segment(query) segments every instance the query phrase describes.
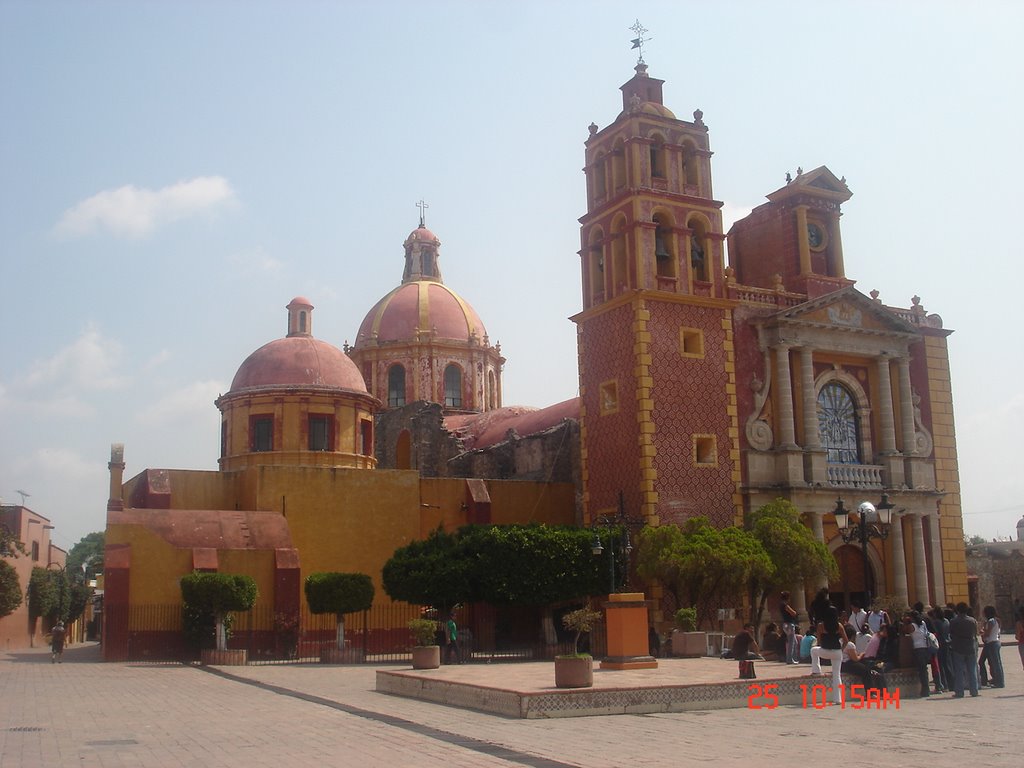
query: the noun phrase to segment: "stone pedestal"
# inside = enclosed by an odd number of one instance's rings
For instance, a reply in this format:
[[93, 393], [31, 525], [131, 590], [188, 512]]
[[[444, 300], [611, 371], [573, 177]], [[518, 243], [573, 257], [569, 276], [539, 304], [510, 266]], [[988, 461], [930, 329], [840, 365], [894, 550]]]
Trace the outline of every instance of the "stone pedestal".
[[607, 657], [600, 662], [601, 669], [617, 670], [651, 668], [656, 668], [659, 662], [649, 655], [648, 610], [643, 593], [620, 593], [610, 595], [604, 606], [606, 610]]
[[352, 664], [363, 663], [365, 659], [364, 649], [348, 647], [341, 649], [334, 647], [321, 650], [320, 659], [320, 664]]
[[247, 651], [244, 649], [229, 649], [225, 650], [207, 649], [201, 649], [201, 664], [205, 665], [226, 666], [243, 666], [247, 665]]

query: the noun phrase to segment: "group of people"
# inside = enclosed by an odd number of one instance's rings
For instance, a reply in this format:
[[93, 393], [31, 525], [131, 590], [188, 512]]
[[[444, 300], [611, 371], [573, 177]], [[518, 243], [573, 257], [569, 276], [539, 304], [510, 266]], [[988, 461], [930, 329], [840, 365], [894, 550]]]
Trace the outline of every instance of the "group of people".
[[[932, 608], [918, 603], [901, 617], [899, 625], [893, 622], [887, 612], [877, 607], [868, 612], [855, 602], [848, 613], [841, 613], [830, 601], [828, 591], [823, 588], [810, 606], [811, 624], [805, 634], [800, 633], [796, 611], [791, 604], [789, 592], [781, 593], [778, 614], [780, 622], [768, 624], [764, 637], [764, 648], [778, 652], [779, 659], [790, 665], [811, 661], [812, 675], [821, 674], [821, 661], [826, 658], [832, 665], [832, 693], [838, 703], [842, 673], [854, 675], [863, 681], [866, 688], [886, 686], [885, 673], [900, 666], [900, 636], [909, 636], [913, 647], [914, 665], [918, 672], [921, 697], [933, 694], [927, 673], [931, 670], [934, 693], [951, 692], [960, 699], [967, 692], [976, 697], [981, 687], [1003, 688], [1005, 684], [1000, 652], [1000, 624], [994, 606], [985, 606], [980, 624], [966, 603]], [[1023, 606], [1016, 617], [1016, 633], [1021, 660], [1024, 666], [1024, 610]], [[753, 638], [753, 629], [751, 625], [743, 630]], [[978, 637], [981, 641], [981, 652], [978, 656]], [[740, 645], [751, 644], [743, 637]]]

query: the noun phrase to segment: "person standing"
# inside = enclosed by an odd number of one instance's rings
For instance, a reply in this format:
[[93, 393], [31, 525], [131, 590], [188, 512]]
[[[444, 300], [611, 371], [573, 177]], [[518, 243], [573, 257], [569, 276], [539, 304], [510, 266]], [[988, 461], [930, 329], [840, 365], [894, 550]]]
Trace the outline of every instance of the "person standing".
[[[984, 607], [983, 611], [985, 622], [981, 630], [983, 649], [979, 664], [979, 672], [980, 682], [982, 686], [990, 685], [995, 688], [1004, 688], [1004, 676], [1001, 659], [1001, 644], [1000, 637], [1001, 627], [994, 606], [989, 605]], [[988, 663], [990, 675], [986, 676], [985, 665], [986, 660]], [[991, 676], [991, 683], [987, 680]]]
[[453, 652], [457, 663], [462, 664], [461, 652], [458, 643], [458, 631], [455, 619], [456, 614], [453, 610], [450, 614], [445, 626], [445, 638], [446, 642], [445, 663], [449, 664]]
[[62, 656], [65, 644], [66, 634], [64, 626], [62, 622], [58, 622], [51, 631], [51, 663], [62, 663]]
[[831, 689], [833, 702], [837, 704], [841, 703], [841, 665], [843, 658], [843, 649], [849, 641], [846, 633], [839, 621], [838, 609], [830, 604], [824, 611], [822, 622], [818, 626], [818, 635], [819, 646], [811, 649], [812, 675], [821, 675], [821, 657], [830, 660], [832, 667], [832, 685]]
[[950, 622], [950, 652], [954, 675], [954, 698], [963, 698], [965, 682], [972, 697], [978, 697], [977, 622], [968, 612], [967, 603], [959, 602], [955, 609], [956, 615]]
[[1022, 667], [1024, 667], [1024, 606], [1019, 608], [1017, 615], [1017, 620], [1015, 626], [1015, 636], [1017, 643], [1018, 651], [1021, 659]]
[[797, 640], [797, 622], [798, 616], [797, 612], [790, 603], [790, 592], [782, 591], [780, 597], [780, 613], [782, 630], [785, 637], [785, 664], [799, 664], [799, 648]]
[[930, 693], [928, 678], [928, 671], [931, 663], [932, 651], [928, 643], [929, 630], [922, 615], [919, 611], [915, 610], [904, 616], [904, 633], [911, 637], [913, 645], [913, 652], [920, 683], [920, 698], [928, 697]]

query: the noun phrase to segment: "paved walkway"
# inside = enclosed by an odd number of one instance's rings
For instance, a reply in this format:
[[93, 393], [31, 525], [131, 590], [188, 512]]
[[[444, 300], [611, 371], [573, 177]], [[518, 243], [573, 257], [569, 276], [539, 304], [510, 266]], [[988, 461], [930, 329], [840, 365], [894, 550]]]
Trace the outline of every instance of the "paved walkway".
[[[0, 768], [75, 766], [199, 766], [215, 768], [310, 766], [417, 766], [534, 766], [541, 768], [625, 766], [738, 765], [788, 754], [800, 762], [834, 761], [854, 744], [865, 744], [864, 759], [874, 763], [890, 759], [912, 766], [1020, 766], [1019, 728], [1024, 710], [1024, 675], [1015, 647], [1002, 650], [1008, 685], [1004, 690], [985, 689], [978, 699], [954, 700], [948, 696], [906, 701], [898, 709], [874, 710], [780, 708], [544, 720], [514, 720], [375, 693], [375, 667], [274, 666], [210, 669], [177, 665], [103, 664], [94, 645], [70, 647], [62, 664], [53, 665], [42, 649], [0, 655]], [[444, 669], [441, 674], [490, 677], [495, 683], [545, 674], [541, 664], [469, 665]], [[720, 670], [731, 677], [736, 667], [714, 659], [669, 660], [693, 679]]]

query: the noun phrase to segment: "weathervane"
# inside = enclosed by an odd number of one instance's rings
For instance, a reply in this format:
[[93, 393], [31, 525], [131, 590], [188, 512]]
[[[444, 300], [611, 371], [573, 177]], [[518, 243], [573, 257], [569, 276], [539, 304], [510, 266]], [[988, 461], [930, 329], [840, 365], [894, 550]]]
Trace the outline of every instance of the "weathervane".
[[420, 210], [420, 221], [419, 225], [421, 229], [425, 227], [425, 210], [430, 207], [422, 198], [416, 205]]
[[628, 28], [637, 36], [631, 40], [632, 45], [631, 49], [639, 49], [638, 64], [644, 64], [643, 51], [643, 44], [652, 38], [643, 36], [649, 31], [642, 26], [638, 19], [637, 19], [632, 27]]

